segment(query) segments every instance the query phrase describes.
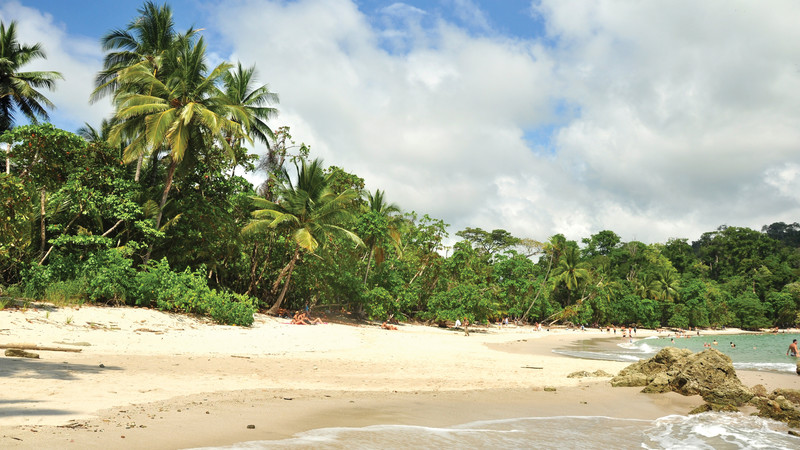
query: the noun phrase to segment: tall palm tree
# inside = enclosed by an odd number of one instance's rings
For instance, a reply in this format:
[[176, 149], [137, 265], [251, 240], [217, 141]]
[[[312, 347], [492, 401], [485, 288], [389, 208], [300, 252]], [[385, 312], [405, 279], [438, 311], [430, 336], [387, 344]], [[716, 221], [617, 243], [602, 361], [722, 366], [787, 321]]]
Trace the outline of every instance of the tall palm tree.
[[256, 72], [255, 65], [244, 69], [239, 62], [236, 67], [225, 74], [223, 78], [224, 91], [230, 103], [242, 106], [248, 117], [250, 124], [250, 134], [255, 140], [264, 144], [269, 148], [271, 142], [275, 140], [275, 136], [271, 128], [267, 125], [266, 121], [276, 117], [278, 113], [277, 109], [268, 105], [279, 103], [279, 95], [269, 91], [267, 84], [255, 88], [256, 78]]
[[374, 220], [385, 222], [386, 226], [386, 230], [374, 230], [375, 232], [363, 234], [364, 242], [368, 249], [367, 255], [368, 259], [364, 277], [364, 282], [366, 284], [373, 256], [375, 259], [376, 265], [380, 265], [385, 259], [385, 245], [388, 239], [396, 249], [400, 249], [401, 241], [399, 229], [401, 219], [395, 214], [400, 212], [400, 208], [394, 203], [387, 203], [384, 192], [380, 190], [376, 190], [375, 194], [367, 192], [367, 203], [365, 207], [364, 215], [372, 215]]
[[565, 250], [555, 269], [554, 278], [555, 285], [562, 284], [568, 289], [568, 304], [572, 293], [580, 287], [585, 280], [588, 280], [590, 275], [587, 262], [580, 261], [579, 251], [576, 247], [569, 246]]
[[128, 136], [144, 127], [141, 137], [145, 145], [151, 148], [167, 148], [169, 163], [155, 227], [160, 228], [164, 208], [173, 182], [176, 169], [183, 159], [204, 146], [215, 144], [231, 155], [232, 149], [225, 138], [232, 136], [238, 139], [246, 135], [250, 121], [240, 105], [232, 105], [216, 85], [231, 66], [223, 62], [208, 72], [206, 61], [206, 48], [202, 37], [196, 40], [184, 35], [179, 38], [171, 49], [166, 52], [161, 61], [165, 79], [159, 78], [148, 61], [144, 61], [119, 72], [118, 77], [119, 86], [114, 97], [117, 123], [112, 127], [109, 139], [112, 144], [117, 145], [124, 136]]
[[[185, 37], [190, 39], [197, 31], [191, 28], [184, 35], [176, 34], [172, 10], [166, 3], [160, 6], [149, 0], [137, 11], [140, 15], [128, 24], [127, 29], [113, 29], [101, 39], [103, 50], [107, 52], [102, 69], [96, 77], [96, 88], [89, 99], [93, 102], [108, 95], [114, 94], [120, 86], [120, 71], [141, 63], [146, 62], [155, 77], [164, 80], [166, 75], [162, 70], [162, 64], [165, 53], [176, 45], [179, 40]], [[144, 155], [157, 149], [147, 147], [147, 142], [143, 138], [145, 125], [141, 120], [134, 127], [134, 120], [127, 125], [128, 131], [126, 150], [124, 160], [129, 163], [136, 159], [137, 163], [134, 180], [139, 182]]]
[[[46, 108], [54, 108], [53, 103], [37, 90], [41, 88], [52, 89], [55, 85], [55, 81], [63, 78], [59, 72], [49, 71], [19, 72], [21, 67], [38, 58], [45, 58], [46, 56], [39, 43], [33, 45], [19, 44], [16, 33], [16, 22], [12, 21], [7, 28], [4, 22], [0, 21], [0, 134], [12, 128], [15, 122], [14, 111], [18, 110], [33, 123], [37, 123], [39, 118], [50, 120]], [[6, 173], [10, 173], [10, 161], [7, 155], [6, 164]], [[10, 152], [10, 143], [6, 152]]]
[[354, 191], [349, 189], [341, 193], [334, 193], [330, 187], [330, 175], [324, 175], [321, 161], [317, 159], [309, 163], [304, 160], [301, 166], [297, 167], [297, 176], [294, 184], [286, 173], [284, 183], [277, 187], [277, 200], [273, 202], [260, 197], [252, 197], [254, 205], [259, 209], [252, 213], [253, 219], [243, 230], [244, 233], [257, 232], [268, 228], [284, 230], [290, 234], [295, 245], [294, 253], [287, 265], [282, 269], [271, 290], [272, 295], [276, 294], [281, 282], [284, 281], [284, 286], [268, 313], [273, 314], [277, 313], [284, 299], [290, 283], [292, 273], [301, 256], [301, 251], [312, 253], [332, 235], [340, 235], [348, 238], [357, 244], [362, 244], [361, 239], [342, 225], [351, 221], [351, 212], [347, 207], [359, 195]]

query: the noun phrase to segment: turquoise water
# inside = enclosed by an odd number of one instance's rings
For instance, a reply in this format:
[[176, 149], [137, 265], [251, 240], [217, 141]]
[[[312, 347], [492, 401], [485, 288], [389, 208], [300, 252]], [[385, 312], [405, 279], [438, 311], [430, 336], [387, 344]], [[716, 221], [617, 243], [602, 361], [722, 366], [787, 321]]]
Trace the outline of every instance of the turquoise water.
[[[704, 343], [730, 356], [736, 369], [769, 371], [783, 373], [796, 373], [797, 358], [785, 355], [789, 345], [794, 338], [800, 340], [800, 334], [780, 334], [751, 334], [704, 336], [693, 335], [688, 338], [667, 337], [659, 338], [654, 337], [639, 339], [635, 338], [631, 340], [614, 338], [582, 341], [554, 351], [558, 354], [588, 359], [634, 361], [652, 356], [662, 348], [669, 346], [688, 349], [697, 352], [705, 350]], [[735, 349], [730, 346], [731, 342], [735, 344]], [[718, 344], [713, 344], [715, 338]]]
[[250, 441], [215, 449], [386, 449], [415, 448], [426, 449], [459, 448], [561, 449], [569, 448], [605, 449], [800, 449], [800, 439], [787, 434], [785, 425], [741, 414], [704, 413], [691, 416], [667, 416], [656, 420], [620, 419], [596, 416], [586, 417], [569, 416], [528, 418], [475, 422], [453, 427], [444, 428], [398, 425], [380, 425], [355, 428], [323, 428], [300, 433], [289, 439], [274, 441]]

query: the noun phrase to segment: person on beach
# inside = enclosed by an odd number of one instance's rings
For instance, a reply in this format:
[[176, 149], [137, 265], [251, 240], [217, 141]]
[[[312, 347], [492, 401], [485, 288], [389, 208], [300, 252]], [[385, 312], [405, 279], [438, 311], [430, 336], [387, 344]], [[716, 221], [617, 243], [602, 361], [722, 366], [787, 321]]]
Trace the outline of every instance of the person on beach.
[[713, 341], [713, 345], [716, 345], [714, 346], [718, 345], [718, 343], [716, 339]]
[[791, 356], [798, 357], [798, 353], [797, 339], [793, 339], [792, 343], [790, 344], [788, 349], [787, 352], [787, 356]]
[[382, 329], [391, 330], [397, 330], [398, 328], [396, 326], [388, 324], [386, 321], [384, 321], [381, 326]]
[[732, 348], [736, 348], [736, 345], [732, 342], [730, 342], [730, 347]]
[[464, 326], [465, 336], [469, 336], [468, 325], [469, 327], [469, 322], [468, 318], [465, 317], [464, 322], [463, 321]]
[[461, 327], [461, 323], [460, 319], [456, 319], [455, 324], [455, 328], [457, 328]]

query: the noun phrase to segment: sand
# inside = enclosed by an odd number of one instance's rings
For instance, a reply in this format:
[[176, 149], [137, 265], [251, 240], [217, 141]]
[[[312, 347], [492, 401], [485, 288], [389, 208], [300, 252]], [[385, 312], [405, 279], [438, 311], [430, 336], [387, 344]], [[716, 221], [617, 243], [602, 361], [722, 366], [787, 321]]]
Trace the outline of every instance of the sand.
[[[0, 310], [0, 345], [23, 343], [41, 346], [81, 349], [80, 353], [33, 350], [41, 359], [0, 357], [0, 448], [183, 448], [226, 445], [244, 441], [288, 438], [298, 432], [321, 427], [396, 424], [447, 426], [478, 420], [566, 414], [640, 418], [655, 418], [670, 414], [683, 414], [703, 401], [698, 397], [640, 394], [636, 388], [609, 388], [607, 379], [565, 377], [576, 370], [619, 372], [627, 363], [573, 359], [555, 354], [551, 350], [581, 339], [610, 336], [602, 331], [556, 329], [538, 332], [529, 327], [494, 327], [472, 330], [469, 337], [460, 331], [415, 325], [401, 325], [397, 331], [383, 330], [377, 325], [290, 325], [287, 320], [258, 315], [252, 328], [215, 325], [205, 320], [140, 308], [66, 307], [40, 305], [23, 310]], [[800, 388], [800, 378], [760, 372], [739, 372], [746, 385], [764, 384], [768, 387]], [[656, 332], [640, 330], [637, 338]]]

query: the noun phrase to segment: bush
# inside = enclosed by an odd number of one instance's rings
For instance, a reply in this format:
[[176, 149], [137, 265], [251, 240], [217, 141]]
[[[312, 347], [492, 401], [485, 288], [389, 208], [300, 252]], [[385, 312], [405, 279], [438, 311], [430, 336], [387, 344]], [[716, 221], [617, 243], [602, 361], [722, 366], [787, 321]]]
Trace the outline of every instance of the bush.
[[132, 266], [132, 261], [124, 256], [119, 251], [113, 249], [102, 251], [90, 256], [82, 266], [81, 271], [86, 282], [86, 295], [93, 302], [103, 301], [101, 302], [126, 303], [127, 294], [133, 289], [131, 283], [136, 273]]
[[192, 272], [189, 268], [182, 272], [175, 272], [171, 270], [166, 259], [162, 259], [136, 275], [134, 284], [137, 291], [134, 297], [136, 305], [147, 306], [154, 304], [159, 310], [190, 313], [194, 314], [207, 315], [219, 323], [245, 326], [250, 326], [253, 322], [253, 318], [256, 308], [252, 298], [237, 294], [217, 291], [209, 288], [203, 274], [204, 266]]

